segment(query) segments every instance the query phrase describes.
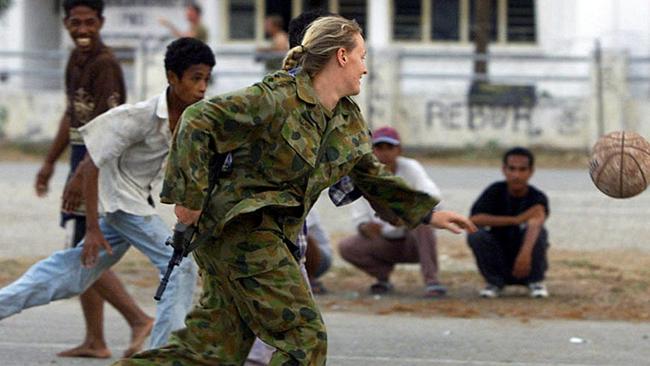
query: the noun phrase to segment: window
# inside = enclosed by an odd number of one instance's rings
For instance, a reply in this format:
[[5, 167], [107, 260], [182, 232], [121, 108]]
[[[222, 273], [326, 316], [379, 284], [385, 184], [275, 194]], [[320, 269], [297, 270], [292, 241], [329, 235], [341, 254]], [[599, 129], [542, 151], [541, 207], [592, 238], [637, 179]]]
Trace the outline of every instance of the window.
[[296, 16], [302, 12], [318, 8], [339, 14], [344, 17], [350, 19], [355, 19], [363, 29], [365, 29], [367, 8], [367, 0], [300, 0], [302, 6], [294, 16]]
[[391, 13], [393, 29], [393, 39], [397, 41], [440, 42], [472, 42], [475, 37], [476, 23], [475, 10], [477, 1], [489, 1], [490, 7], [490, 41], [500, 43], [528, 43], [536, 41], [535, 0], [393, 0]]
[[[367, 22], [367, 0], [251, 0], [226, 0], [228, 30], [227, 34], [229, 40], [238, 41], [260, 41], [264, 39], [263, 22], [267, 15], [280, 15], [285, 22], [285, 30], [290, 20], [304, 11], [320, 8], [339, 14], [347, 18], [356, 20], [364, 30]], [[422, 0], [413, 0], [417, 3]]]
[[229, 5], [229, 38], [235, 40], [253, 40], [255, 37], [255, 0], [230, 0]]
[[507, 8], [507, 42], [536, 42], [535, 8], [533, 0], [509, 0]]
[[[367, 0], [338, 0], [338, 9], [337, 13], [346, 18], [356, 20], [357, 22], [365, 32], [366, 28]], [[365, 36], [368, 36], [367, 31]]]
[[393, 36], [395, 40], [421, 40], [422, 38], [421, 22], [422, 6], [422, 0], [395, 0], [393, 10]]
[[431, 10], [432, 11], [431, 18], [432, 22], [431, 29], [431, 40], [456, 41], [460, 40], [460, 4], [458, 0], [435, 0], [432, 5]]

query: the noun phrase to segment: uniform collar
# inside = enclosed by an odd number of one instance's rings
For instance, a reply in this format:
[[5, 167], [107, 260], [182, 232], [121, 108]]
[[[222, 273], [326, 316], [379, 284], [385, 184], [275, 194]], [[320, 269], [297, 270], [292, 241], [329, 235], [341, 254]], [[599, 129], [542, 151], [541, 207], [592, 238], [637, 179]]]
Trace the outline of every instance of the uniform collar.
[[[300, 68], [295, 76], [297, 87], [297, 93], [299, 98], [305, 102], [314, 105], [320, 105], [319, 100], [313, 87], [312, 80], [310, 76], [303, 70]], [[336, 106], [330, 114], [330, 117], [340, 114], [347, 117], [349, 114], [349, 108], [345, 108], [345, 106], [352, 107], [348, 96], [340, 99]]]
[[311, 78], [304, 70], [300, 70], [296, 75], [296, 79], [297, 91], [298, 97], [305, 102], [315, 105], [319, 104], [318, 98], [314, 89]]

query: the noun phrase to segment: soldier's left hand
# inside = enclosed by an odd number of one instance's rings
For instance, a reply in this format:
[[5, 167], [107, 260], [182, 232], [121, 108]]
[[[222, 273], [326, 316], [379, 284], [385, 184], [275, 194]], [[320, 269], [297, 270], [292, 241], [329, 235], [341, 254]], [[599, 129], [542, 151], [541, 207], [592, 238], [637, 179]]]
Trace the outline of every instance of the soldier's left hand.
[[473, 233], [477, 231], [477, 227], [466, 217], [455, 212], [451, 211], [437, 211], [433, 213], [431, 220], [431, 225], [437, 228], [441, 229], [445, 229], [454, 233], [459, 234], [464, 230], [468, 233]]

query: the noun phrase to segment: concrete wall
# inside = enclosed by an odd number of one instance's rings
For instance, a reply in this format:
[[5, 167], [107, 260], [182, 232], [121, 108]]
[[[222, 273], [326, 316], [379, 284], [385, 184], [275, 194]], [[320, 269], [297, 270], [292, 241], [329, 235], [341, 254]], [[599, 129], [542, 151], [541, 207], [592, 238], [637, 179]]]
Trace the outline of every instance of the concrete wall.
[[[629, 92], [627, 54], [605, 52], [603, 56], [602, 75], [602, 110], [598, 108], [599, 100], [595, 67], [586, 65], [586, 81], [580, 81], [580, 93], [568, 94], [539, 93], [537, 103], [531, 107], [469, 107], [467, 100], [468, 78], [443, 82], [400, 78], [396, 52], [386, 52], [373, 54], [374, 73], [364, 81], [364, 93], [357, 97], [371, 126], [393, 125], [401, 132], [406, 146], [421, 148], [455, 148], [516, 145], [539, 146], [564, 150], [585, 150], [591, 147], [599, 132], [598, 116], [602, 113], [603, 131], [626, 129], [650, 135], [650, 128], [646, 120], [650, 107], [648, 97], [636, 97]], [[63, 92], [0, 90], [0, 136], [13, 140], [40, 140], [52, 138], [64, 106]], [[214, 82], [207, 94], [212, 95], [242, 87], [260, 79], [262, 73], [261, 66], [254, 64], [250, 56], [243, 55], [238, 58], [230, 57], [218, 63]], [[162, 53], [146, 56], [146, 97], [161, 93], [165, 86]], [[241, 65], [248, 65], [250, 70], [241, 75]], [[462, 84], [462, 88], [449, 87], [455, 83]], [[407, 57], [403, 62], [413, 64]]]
[[[13, 5], [10, 7], [0, 19], [0, 49], [6, 51], [18, 51], [24, 49], [24, 40], [16, 30], [24, 28], [23, 5], [21, 2], [14, 1]], [[22, 68], [22, 60], [17, 57], [5, 57], [0, 59], [0, 69], [7, 71], [16, 70]], [[5, 74], [0, 82], [1, 88], [10, 88], [19, 87], [20, 82], [18, 78]]]
[[[535, 86], [539, 101], [533, 108], [489, 108], [472, 110], [467, 105], [466, 96], [472, 77], [472, 43], [446, 43], [407, 44], [391, 41], [391, 0], [368, 0], [367, 44], [370, 49], [368, 61], [371, 73], [364, 81], [364, 91], [358, 98], [370, 126], [394, 125], [404, 134], [407, 144], [416, 147], [453, 148], [499, 144], [540, 145], [562, 149], [584, 149], [590, 147], [599, 132], [598, 118], [602, 111], [603, 130], [626, 129], [650, 132], [647, 121], [650, 63], [637, 60], [639, 56], [650, 54], [650, 2], [643, 0], [537, 0], [537, 43], [524, 45], [491, 44], [490, 54], [499, 58], [489, 60], [489, 74], [492, 82]], [[157, 6], [150, 6], [151, 0], [108, 0], [103, 34], [112, 46], [136, 48], [141, 51], [135, 63], [126, 66], [130, 71], [129, 101], [133, 102], [159, 94], [166, 84], [161, 59], [168, 31], [157, 23], [159, 17], [169, 18], [181, 28], [186, 27], [181, 0], [159, 0]], [[216, 76], [208, 94], [222, 93], [249, 85], [263, 76], [263, 64], [254, 61], [252, 55], [255, 45], [250, 42], [225, 42], [224, 31], [227, 18], [225, 0], [203, 0], [204, 20], [208, 26], [217, 58]], [[0, 133], [11, 139], [45, 139], [52, 138], [59, 115], [44, 115], [39, 117], [41, 128], [25, 125], [26, 117], [17, 117], [30, 110], [62, 110], [63, 96], [49, 91], [44, 98], [36, 88], [5, 88], [1, 93], [11, 96], [0, 99]], [[14, 8], [0, 22], [0, 45], [23, 50], [28, 39], [34, 45], [42, 39], [24, 34], [30, 29], [24, 21], [26, 15], [39, 9], [25, 5], [32, 0], [16, 0]], [[596, 38], [600, 39], [604, 49], [603, 94], [600, 99], [597, 90], [593, 53]], [[43, 11], [38, 17], [48, 17], [47, 28], [60, 26], [60, 18]], [[52, 42], [58, 37], [64, 48], [71, 47], [67, 35], [60, 29]], [[553, 59], [560, 56], [573, 56], [577, 60]], [[528, 59], [502, 58], [509, 55]], [[0, 67], [9, 61], [0, 58]]]
[[15, 141], [40, 141], [53, 139], [56, 133], [60, 119], [65, 109], [65, 105], [63, 93], [59, 91], [40, 91], [36, 93], [28, 91], [12, 91], [0, 89], [0, 140], [5, 139]]
[[450, 149], [472, 147], [521, 145], [526, 146], [541, 146], [564, 150], [584, 149], [589, 145], [591, 132], [589, 108], [589, 101], [581, 98], [571, 98], [557, 99], [543, 98], [533, 107], [469, 107], [464, 95], [411, 95], [402, 99], [393, 125], [400, 131], [407, 146], [421, 148], [434, 148]]

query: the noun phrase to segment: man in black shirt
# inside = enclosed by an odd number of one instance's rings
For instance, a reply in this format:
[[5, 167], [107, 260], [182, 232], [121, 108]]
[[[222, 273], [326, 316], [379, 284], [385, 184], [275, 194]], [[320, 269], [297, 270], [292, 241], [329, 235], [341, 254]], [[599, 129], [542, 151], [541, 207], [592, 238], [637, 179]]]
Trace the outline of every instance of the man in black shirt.
[[549, 214], [549, 205], [546, 195], [528, 183], [534, 171], [534, 157], [530, 151], [524, 148], [516, 147], [506, 152], [503, 158], [503, 173], [506, 180], [494, 183], [486, 189], [472, 206], [470, 220], [480, 227], [479, 231], [468, 236], [468, 242], [474, 254], [479, 269], [487, 284], [479, 294], [483, 297], [493, 298], [498, 296], [505, 285], [528, 285], [531, 297], [548, 297], [548, 292], [543, 282], [545, 273], [548, 267], [546, 254], [548, 249], [547, 234], [544, 223]]

